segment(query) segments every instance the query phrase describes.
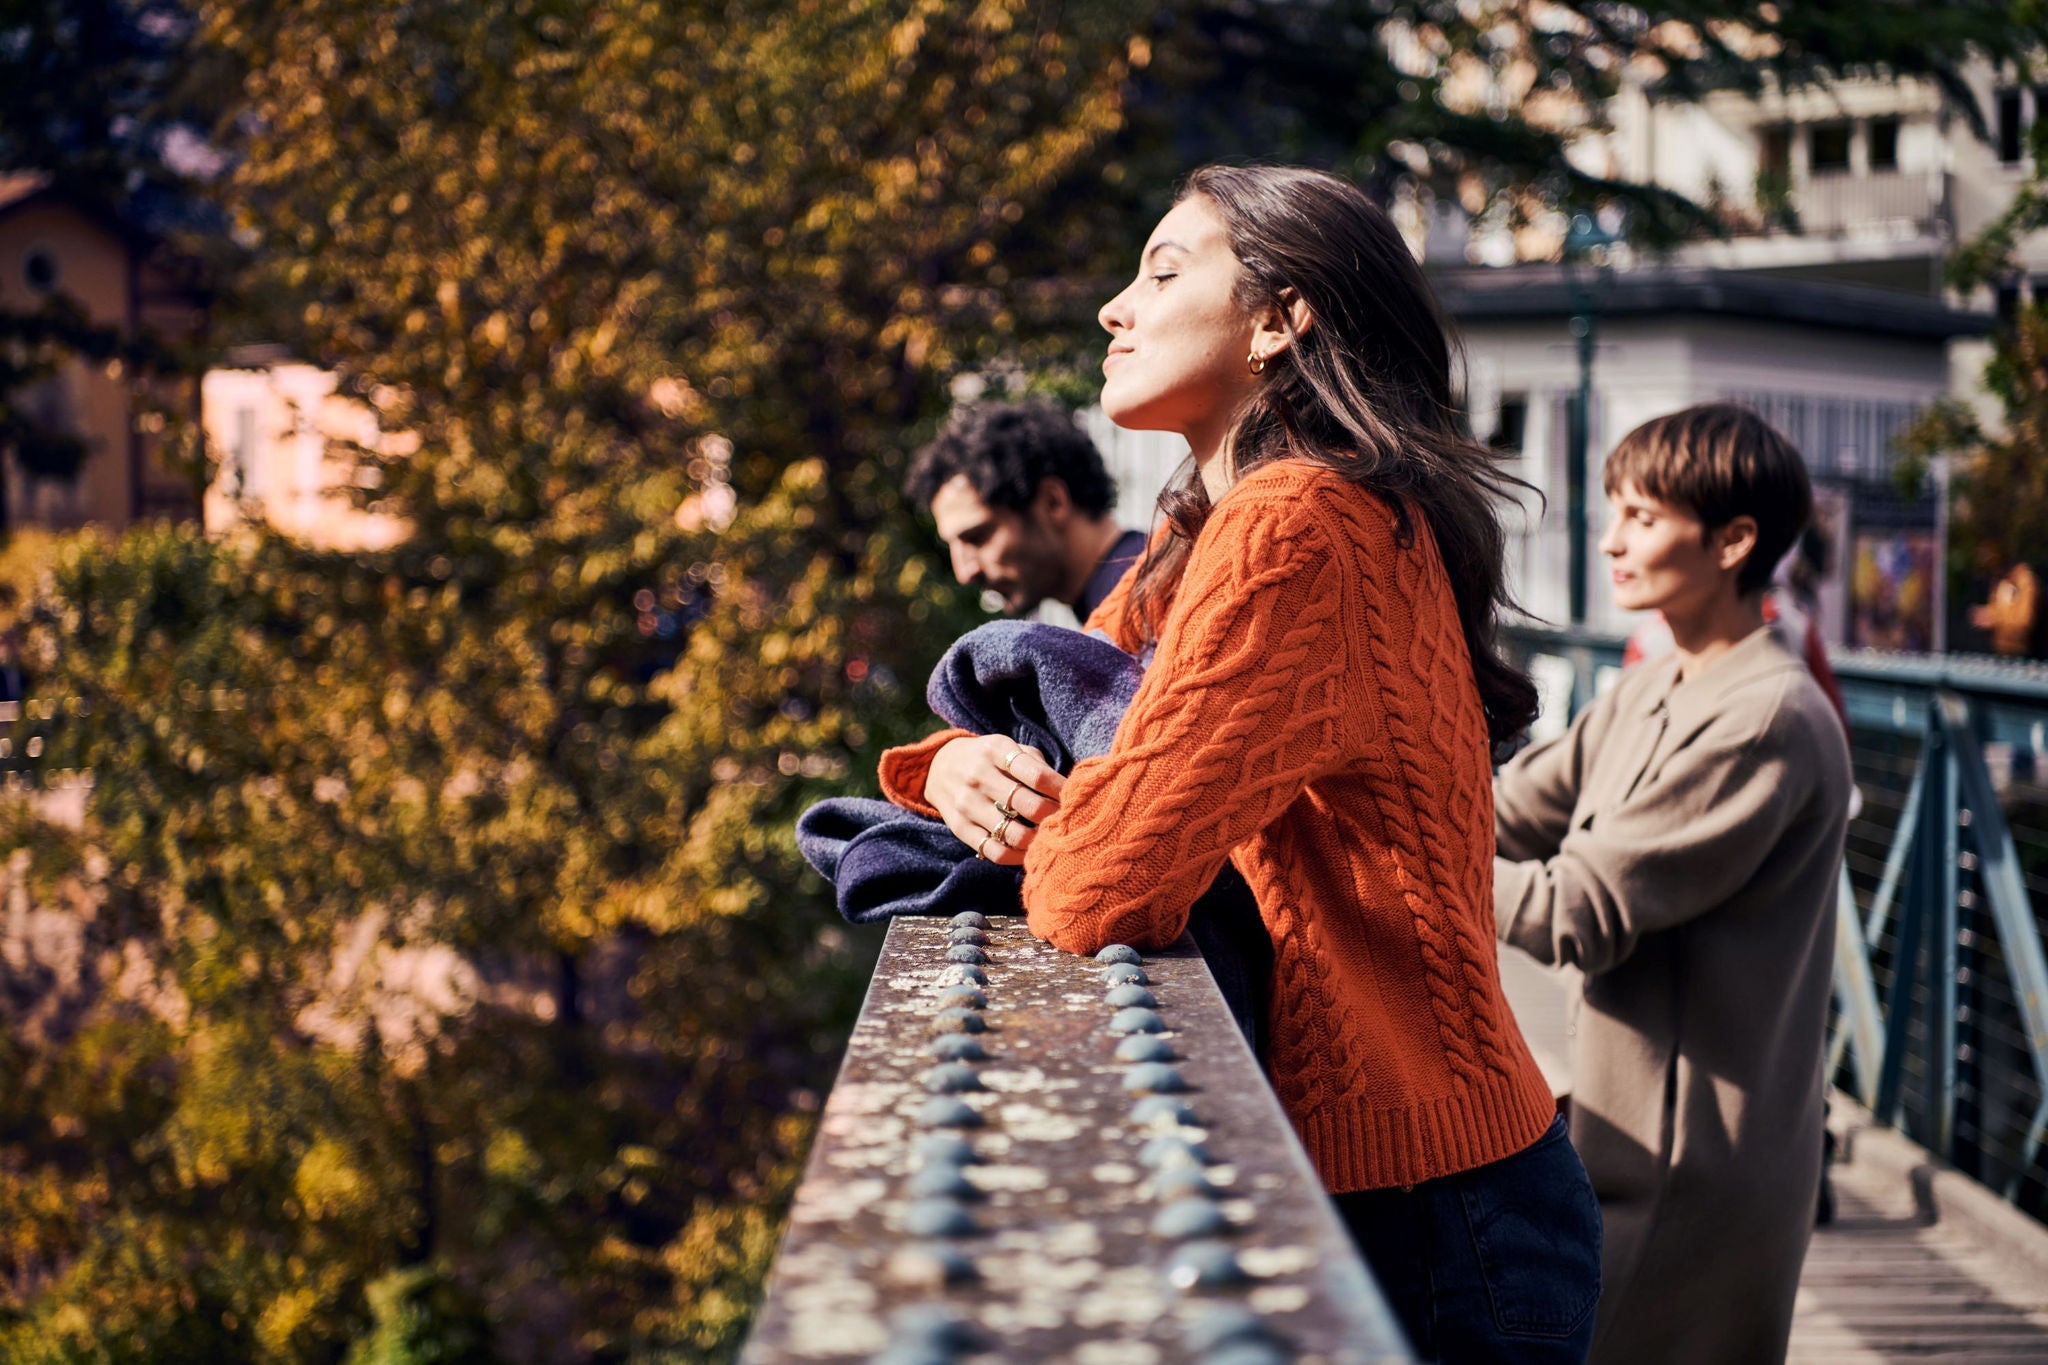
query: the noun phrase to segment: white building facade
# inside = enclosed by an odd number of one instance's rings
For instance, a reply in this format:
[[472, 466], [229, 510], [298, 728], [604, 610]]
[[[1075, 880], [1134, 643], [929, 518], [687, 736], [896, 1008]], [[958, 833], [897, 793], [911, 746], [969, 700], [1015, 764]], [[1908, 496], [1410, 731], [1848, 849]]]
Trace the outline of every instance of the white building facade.
[[380, 434], [375, 414], [367, 406], [338, 393], [333, 372], [288, 359], [267, 347], [230, 355], [227, 364], [207, 372], [202, 383], [203, 425], [216, 470], [202, 504], [206, 531], [220, 535], [257, 519], [306, 544], [337, 550], [382, 549], [403, 538], [408, 529], [401, 518], [360, 509], [351, 496], [355, 475], [349, 447], [374, 448], [395, 438]]

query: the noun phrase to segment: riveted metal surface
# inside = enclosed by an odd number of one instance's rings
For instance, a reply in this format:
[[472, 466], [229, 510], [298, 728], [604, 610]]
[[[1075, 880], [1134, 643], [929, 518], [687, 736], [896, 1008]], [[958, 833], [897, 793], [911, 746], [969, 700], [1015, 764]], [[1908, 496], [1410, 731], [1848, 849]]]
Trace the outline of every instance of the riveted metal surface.
[[[972, 1064], [986, 1090], [944, 1097], [976, 1111], [980, 1125], [933, 1130], [930, 1047], [951, 945], [945, 920], [895, 920], [833, 1092], [744, 1361], [863, 1361], [927, 1349], [910, 1326], [935, 1312], [963, 1326], [961, 1359], [1154, 1365], [1205, 1358], [1204, 1326], [1221, 1308], [1252, 1316], [1283, 1359], [1333, 1365], [1412, 1358], [1190, 941], [1142, 957], [1158, 1013], [1187, 1090], [1173, 1097], [1195, 1120], [1159, 1105], [1140, 1123], [1124, 1082], [1134, 1064], [1119, 1059], [1099, 961], [1061, 953], [1031, 937], [1019, 919], [990, 917], [983, 1059]], [[1154, 1230], [1164, 1208], [1210, 1190], [1222, 1229], [1185, 1207]], [[965, 1222], [929, 1202], [940, 1189], [960, 1194], [962, 1181], [978, 1196], [958, 1203]], [[905, 1224], [973, 1227], [962, 1235], [919, 1235]], [[1164, 1154], [1162, 1135], [1186, 1149]]]

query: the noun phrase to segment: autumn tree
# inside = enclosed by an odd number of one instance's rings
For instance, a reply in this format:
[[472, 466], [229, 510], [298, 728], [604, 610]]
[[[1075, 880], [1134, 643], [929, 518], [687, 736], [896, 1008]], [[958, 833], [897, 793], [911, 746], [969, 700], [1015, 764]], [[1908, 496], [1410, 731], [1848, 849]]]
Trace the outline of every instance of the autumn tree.
[[[2048, 302], [2038, 297], [2020, 302], [1992, 337], [1992, 354], [1981, 379], [1992, 410], [1956, 400], [1939, 401], [1901, 435], [1897, 481], [1908, 494], [1922, 493], [1932, 476], [1934, 460], [1947, 457], [1951, 500], [1946, 565], [1951, 603], [1964, 607], [1989, 587], [1989, 577], [2023, 563], [2048, 572], [2041, 547], [2048, 544]], [[2004, 212], [1953, 253], [1945, 272], [1947, 285], [1967, 297], [2021, 277], [2020, 247], [2048, 227], [2048, 121], [2037, 120], [2028, 132], [2032, 167]]]

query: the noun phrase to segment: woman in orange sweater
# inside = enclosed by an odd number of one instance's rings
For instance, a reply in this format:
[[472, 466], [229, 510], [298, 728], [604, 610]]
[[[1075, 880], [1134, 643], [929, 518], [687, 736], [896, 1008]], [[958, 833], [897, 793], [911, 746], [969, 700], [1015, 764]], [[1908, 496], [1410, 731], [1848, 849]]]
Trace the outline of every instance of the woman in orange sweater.
[[1598, 1297], [1599, 1217], [1593, 1193], [1502, 995], [1493, 934], [1491, 751], [1533, 717], [1534, 691], [1497, 653], [1493, 617], [1505, 598], [1498, 474], [1489, 453], [1461, 433], [1450, 387], [1449, 343], [1427, 284], [1394, 227], [1356, 187], [1300, 169], [1209, 167], [1195, 173], [1144, 249], [1139, 277], [1100, 311], [1109, 336], [1102, 404], [1119, 426], [1182, 432], [1195, 457], [1191, 479], [1160, 499], [1166, 522], [1143, 560], [1087, 623], [1152, 660], [1110, 752], [1061, 775], [1005, 737], [946, 732], [886, 756], [881, 776], [892, 799], [939, 816], [984, 857], [1025, 866], [1023, 897], [1031, 930], [1065, 950], [1089, 954], [1112, 942], [1161, 947], [1182, 933], [1192, 903], [1229, 859], [1249, 884], [1275, 948], [1267, 1064], [1283, 1106], [1420, 1352], [1444, 1360], [1580, 1361]]

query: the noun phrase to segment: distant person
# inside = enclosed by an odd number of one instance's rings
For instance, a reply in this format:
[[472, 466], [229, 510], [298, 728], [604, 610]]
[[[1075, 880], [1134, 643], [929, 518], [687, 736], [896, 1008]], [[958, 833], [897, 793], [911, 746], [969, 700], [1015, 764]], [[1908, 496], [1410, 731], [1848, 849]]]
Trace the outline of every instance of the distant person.
[[1986, 603], [1972, 608], [1969, 617], [1971, 624], [1989, 633], [1993, 651], [2001, 656], [2023, 658], [2031, 655], [2038, 610], [2038, 580], [2032, 568], [2023, 561], [2014, 564], [1997, 580]]
[[1024, 616], [1049, 599], [1064, 603], [1084, 622], [1145, 550], [1144, 534], [1120, 528], [1112, 516], [1115, 486], [1095, 445], [1067, 411], [1047, 400], [983, 402], [958, 407], [938, 436], [917, 453], [905, 486], [908, 497], [930, 509], [960, 583], [1001, 595], [1007, 615]]
[[1546, 963], [1579, 967], [1585, 979], [1574, 1039], [1571, 1135], [1599, 1194], [1604, 1230], [1601, 1298], [1589, 1358], [1599, 1362], [1715, 1365], [1783, 1360], [1821, 1177], [1825, 1039], [1834, 957], [1837, 876], [1852, 786], [1843, 724], [1803, 660], [1766, 623], [1763, 600], [1773, 569], [1810, 516], [1811, 489], [1800, 454], [1760, 417], [1732, 404], [1706, 404], [1646, 423], [1621, 440], [1603, 474], [1615, 519], [1601, 540], [1619, 607], [1661, 611], [1674, 640], [1666, 656], [1628, 670], [1558, 738], [1527, 748], [1497, 774], [1494, 900], [1499, 937]]

